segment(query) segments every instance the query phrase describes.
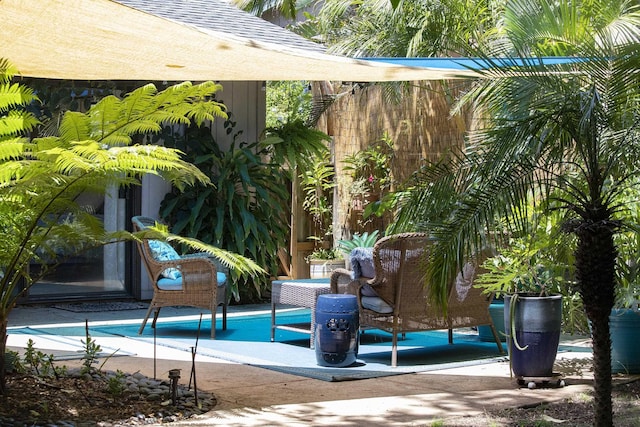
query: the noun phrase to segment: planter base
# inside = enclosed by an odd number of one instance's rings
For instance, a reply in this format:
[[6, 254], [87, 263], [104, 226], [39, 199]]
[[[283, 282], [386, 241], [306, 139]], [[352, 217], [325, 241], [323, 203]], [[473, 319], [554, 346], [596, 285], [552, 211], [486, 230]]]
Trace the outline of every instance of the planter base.
[[528, 377], [520, 376], [516, 377], [517, 381], [520, 386], [526, 386], [530, 389], [536, 389], [539, 385], [543, 387], [553, 387], [560, 388], [565, 386], [565, 382], [561, 373], [554, 373], [550, 376], [540, 377]]

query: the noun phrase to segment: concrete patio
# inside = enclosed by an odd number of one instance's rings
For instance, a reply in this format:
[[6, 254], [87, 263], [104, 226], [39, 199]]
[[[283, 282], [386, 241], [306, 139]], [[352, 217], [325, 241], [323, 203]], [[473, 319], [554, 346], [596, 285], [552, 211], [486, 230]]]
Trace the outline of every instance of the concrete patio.
[[[508, 362], [495, 363], [421, 373], [345, 382], [327, 382], [196, 355], [197, 389], [213, 392], [219, 402], [213, 410], [198, 418], [180, 422], [180, 425], [272, 426], [340, 425], [345, 426], [380, 426], [429, 425], [435, 421], [480, 414], [493, 409], [536, 405], [542, 402], [551, 402], [582, 393], [591, 388], [590, 353], [558, 353], [555, 369], [565, 376], [567, 386], [563, 388], [520, 388], [514, 379], [510, 378]], [[118, 369], [129, 373], [138, 371], [150, 377], [168, 378], [168, 370], [177, 368], [188, 373], [191, 369], [191, 353], [176, 349], [160, 348], [154, 360], [154, 346], [148, 343], [119, 338], [101, 338], [96, 341], [104, 347], [126, 350], [127, 355], [109, 358], [103, 369], [114, 370]], [[144, 308], [118, 311], [72, 312], [55, 306], [19, 306], [10, 313], [9, 327], [83, 324], [87, 320], [91, 322], [141, 322], [146, 310]], [[163, 308], [161, 319], [197, 315], [201, 310], [184, 308]], [[268, 305], [231, 306], [230, 316], [253, 311], [261, 312], [269, 310]], [[563, 343], [588, 347], [590, 343], [583, 337], [563, 337]], [[22, 346], [10, 335], [8, 346]], [[188, 382], [188, 375], [182, 375], [184, 383]]]

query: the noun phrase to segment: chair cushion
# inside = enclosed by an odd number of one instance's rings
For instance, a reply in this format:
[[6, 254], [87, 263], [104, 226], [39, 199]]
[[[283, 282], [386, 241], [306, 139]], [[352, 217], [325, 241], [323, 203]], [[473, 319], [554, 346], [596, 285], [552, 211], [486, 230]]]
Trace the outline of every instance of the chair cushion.
[[[159, 288], [163, 290], [182, 290], [182, 276], [176, 279], [166, 278], [166, 277], [159, 279], [157, 283]], [[218, 287], [224, 287], [226, 284], [227, 278], [225, 274], [217, 271], [217, 283]]]
[[361, 303], [364, 308], [383, 314], [389, 314], [393, 312], [393, 308], [386, 303], [382, 298], [375, 296], [361, 296]]
[[[179, 254], [175, 250], [172, 246], [165, 242], [157, 240], [149, 240], [149, 245], [153, 258], [158, 261], [164, 261], [177, 260], [181, 258]], [[162, 276], [168, 279], [176, 280], [181, 278], [181, 274], [179, 270], [175, 268], [167, 268], [162, 272]]]

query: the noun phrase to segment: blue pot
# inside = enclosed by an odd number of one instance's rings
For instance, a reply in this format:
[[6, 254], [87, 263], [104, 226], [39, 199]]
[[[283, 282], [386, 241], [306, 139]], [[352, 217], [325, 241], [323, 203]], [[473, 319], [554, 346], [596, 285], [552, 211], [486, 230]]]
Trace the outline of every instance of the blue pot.
[[512, 299], [512, 295], [505, 295], [504, 318], [505, 325], [510, 325], [512, 320], [515, 333], [515, 338], [520, 348], [515, 345], [511, 332], [511, 328], [507, 326], [507, 345], [513, 373], [516, 377], [532, 378], [547, 377], [552, 377], [554, 364], [560, 339], [562, 318], [562, 295], [539, 296], [532, 294], [519, 294], [517, 300], [514, 304], [514, 313], [512, 319], [510, 315]]
[[[504, 300], [494, 300], [489, 307], [489, 312], [501, 341], [506, 341], [506, 336], [504, 324]], [[490, 327], [486, 325], [478, 326], [478, 333], [480, 341], [494, 342], [494, 338]]]
[[613, 373], [640, 374], [640, 340], [640, 312], [632, 309], [613, 309], [609, 318], [610, 324], [610, 334], [612, 346], [611, 357], [611, 365]]

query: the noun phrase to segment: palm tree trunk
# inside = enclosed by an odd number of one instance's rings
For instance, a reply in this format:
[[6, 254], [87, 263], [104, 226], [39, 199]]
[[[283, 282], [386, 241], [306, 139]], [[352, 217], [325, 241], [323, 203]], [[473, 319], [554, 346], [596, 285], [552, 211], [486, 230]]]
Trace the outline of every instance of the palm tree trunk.
[[614, 228], [610, 222], [603, 221], [595, 224], [585, 223], [575, 231], [578, 237], [578, 242], [576, 252], [576, 274], [578, 290], [582, 297], [585, 310], [592, 327], [593, 358], [594, 370], [594, 391], [595, 399], [594, 406], [595, 414], [594, 425], [600, 427], [608, 427], [613, 425], [611, 390], [612, 386], [611, 375], [611, 343], [609, 333], [609, 316], [614, 303], [615, 295], [615, 268], [617, 252], [613, 240]]
[[608, 427], [613, 425], [611, 392], [612, 388], [611, 375], [611, 343], [609, 333], [609, 315], [596, 318], [589, 317], [591, 321], [592, 328], [594, 379], [595, 414], [594, 425], [600, 427]]

